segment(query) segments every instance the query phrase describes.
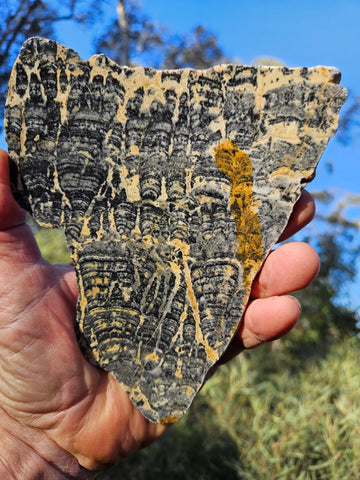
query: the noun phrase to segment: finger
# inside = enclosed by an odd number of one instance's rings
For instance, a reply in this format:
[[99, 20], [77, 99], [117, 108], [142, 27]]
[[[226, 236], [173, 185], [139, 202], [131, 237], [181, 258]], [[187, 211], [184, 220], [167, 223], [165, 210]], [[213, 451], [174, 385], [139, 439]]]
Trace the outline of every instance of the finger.
[[304, 288], [309, 285], [316, 276], [319, 270], [320, 264], [318, 255], [314, 249], [309, 245], [303, 242], [292, 242], [280, 246], [269, 254], [262, 268], [253, 283], [251, 293], [251, 299], [263, 298], [285, 294]]
[[13, 196], [11, 191], [9, 175], [9, 165], [8, 156], [5, 151], [0, 149], [0, 230], [6, 230], [25, 223], [26, 219], [26, 212], [18, 205]]
[[296, 233], [304, 227], [313, 219], [315, 212], [315, 204], [313, 199], [310, 193], [303, 189], [301, 196], [295, 205], [287, 226], [280, 237], [278, 242], [282, 242]]
[[242, 325], [237, 334], [237, 338], [241, 340], [242, 345], [246, 348], [252, 348], [266, 342], [280, 338], [292, 329], [298, 319], [301, 312], [300, 304], [297, 299], [291, 296], [274, 296], [267, 298], [254, 300], [249, 305], [245, 313]]
[[301, 312], [301, 308], [299, 302], [292, 296], [269, 297], [268, 298], [255, 300], [250, 303], [243, 317], [243, 322], [231, 342], [228, 348], [216, 366], [226, 363], [243, 351], [246, 348], [253, 348], [263, 343], [277, 339], [281, 337], [291, 330], [296, 323]]

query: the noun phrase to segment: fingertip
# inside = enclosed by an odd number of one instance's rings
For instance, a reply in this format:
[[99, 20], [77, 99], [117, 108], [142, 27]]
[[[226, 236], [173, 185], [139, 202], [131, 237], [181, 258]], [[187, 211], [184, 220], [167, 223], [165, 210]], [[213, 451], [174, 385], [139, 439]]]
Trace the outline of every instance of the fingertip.
[[251, 294], [252, 298], [262, 298], [285, 294], [307, 287], [314, 279], [317, 275], [320, 267], [320, 260], [318, 255], [314, 248], [305, 242], [292, 242], [281, 245], [269, 254], [261, 270], [254, 281]]
[[257, 299], [250, 303], [245, 314], [242, 327], [238, 334], [245, 348], [254, 348], [262, 343], [271, 341], [280, 338], [291, 330], [297, 322], [301, 312], [301, 305], [295, 297], [286, 295], [288, 296], [278, 296], [262, 299]]

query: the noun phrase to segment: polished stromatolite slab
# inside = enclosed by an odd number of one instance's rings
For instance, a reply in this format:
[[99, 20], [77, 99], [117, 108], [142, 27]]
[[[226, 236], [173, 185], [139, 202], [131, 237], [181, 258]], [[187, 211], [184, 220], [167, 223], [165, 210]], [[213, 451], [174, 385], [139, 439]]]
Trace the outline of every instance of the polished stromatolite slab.
[[40, 225], [64, 229], [75, 266], [80, 293], [77, 310], [78, 339], [87, 358], [115, 375], [142, 413], [152, 421], [175, 421], [187, 410], [210, 368], [225, 350], [237, 328], [249, 296], [251, 284], [265, 257], [283, 230], [302, 189], [313, 176], [316, 165], [330, 137], [336, 130], [339, 110], [346, 97], [346, 90], [337, 84], [341, 76], [336, 69], [322, 67], [308, 68], [221, 66], [206, 70], [159, 71], [148, 68], [123, 68], [102, 55], [84, 61], [73, 51], [52, 41], [33, 38], [24, 44], [12, 71], [6, 108], [6, 134], [10, 155], [19, 168], [19, 183], [14, 192], [19, 202], [31, 212]]

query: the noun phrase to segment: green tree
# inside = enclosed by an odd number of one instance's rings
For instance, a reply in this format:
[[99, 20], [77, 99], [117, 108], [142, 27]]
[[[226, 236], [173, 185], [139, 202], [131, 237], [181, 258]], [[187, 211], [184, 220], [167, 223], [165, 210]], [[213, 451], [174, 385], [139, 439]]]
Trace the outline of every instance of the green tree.
[[116, 15], [106, 29], [104, 34], [95, 42], [96, 50], [107, 55], [119, 64], [131, 66], [144, 61], [144, 57], [150, 53], [155, 66], [158, 66], [158, 60], [163, 54], [163, 50], [165, 47], [165, 29], [153, 22], [142, 12], [140, 5], [136, 1], [130, 0], [125, 4], [125, 0], [119, 0], [116, 10]]
[[203, 69], [211, 67], [217, 64], [224, 64], [232, 62], [224, 53], [221, 47], [219, 46], [217, 37], [199, 24], [190, 34], [174, 38], [172, 42], [168, 45], [162, 67], [171, 69], [191, 67], [194, 68]]

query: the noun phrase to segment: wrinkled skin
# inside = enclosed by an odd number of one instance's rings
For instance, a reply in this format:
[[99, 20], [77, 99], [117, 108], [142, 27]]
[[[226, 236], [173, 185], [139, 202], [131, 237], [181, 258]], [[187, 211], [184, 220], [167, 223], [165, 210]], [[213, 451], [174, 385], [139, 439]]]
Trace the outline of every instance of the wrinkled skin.
[[[32, 233], [26, 222], [26, 214], [13, 199], [9, 184], [7, 154], [1, 150], [0, 155], [0, 404], [2, 408], [0, 425], [2, 442], [10, 438], [7, 459], [0, 458], [0, 466], [16, 457], [16, 444], [20, 453], [23, 446], [21, 436], [43, 462], [66, 463], [61, 456], [70, 454], [85, 468], [94, 470], [119, 459], [152, 442], [162, 435], [167, 427], [150, 423], [134, 407], [121, 387], [110, 374], [89, 364], [81, 354], [74, 333], [74, 324], [76, 312], [77, 286], [72, 265], [51, 265], [42, 258]], [[252, 296], [237, 334], [221, 362], [227, 361], [245, 348], [251, 348], [282, 336], [293, 327], [301, 311], [297, 301], [286, 293], [305, 287], [316, 275], [319, 265], [318, 256], [308, 244], [296, 242], [283, 245], [270, 253], [252, 288]], [[305, 192], [296, 205], [283, 239], [293, 234], [312, 219], [314, 211], [313, 200]], [[59, 478], [48, 475], [43, 478]]]

